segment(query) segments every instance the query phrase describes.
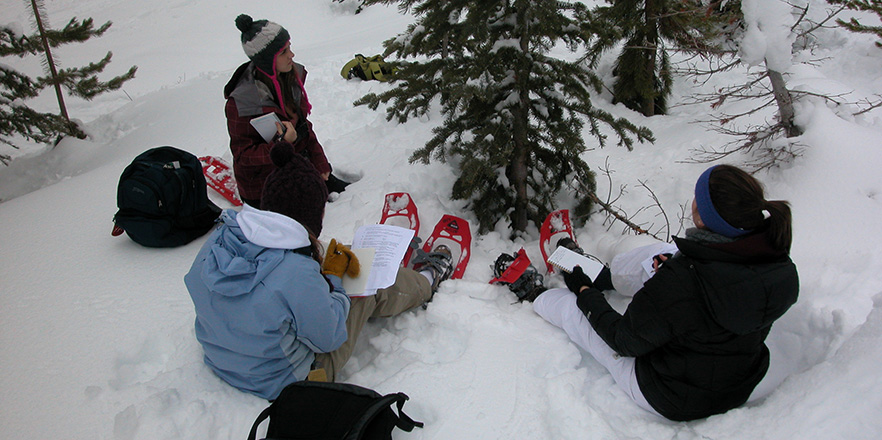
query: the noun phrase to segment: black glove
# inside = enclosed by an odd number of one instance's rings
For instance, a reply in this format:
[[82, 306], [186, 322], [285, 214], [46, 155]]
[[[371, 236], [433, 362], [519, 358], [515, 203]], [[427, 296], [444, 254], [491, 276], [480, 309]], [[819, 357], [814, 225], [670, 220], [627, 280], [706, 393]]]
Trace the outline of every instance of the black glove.
[[309, 127], [307, 122], [305, 118], [300, 118], [295, 126], [295, 130], [297, 134], [297, 139], [295, 143], [300, 141], [305, 140], [309, 137]]
[[576, 266], [571, 273], [563, 271], [563, 277], [566, 285], [569, 290], [578, 295], [582, 287], [593, 287], [593, 282], [584, 272], [580, 266]]

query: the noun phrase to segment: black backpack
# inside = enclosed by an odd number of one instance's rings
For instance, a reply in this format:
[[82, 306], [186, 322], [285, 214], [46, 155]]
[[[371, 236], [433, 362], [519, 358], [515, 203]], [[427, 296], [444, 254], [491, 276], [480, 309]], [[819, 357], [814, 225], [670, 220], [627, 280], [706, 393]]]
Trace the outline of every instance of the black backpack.
[[117, 196], [118, 211], [114, 217], [114, 235], [119, 235], [124, 230], [131, 239], [140, 244], [150, 247], [171, 247], [183, 245], [204, 234], [212, 228], [221, 210], [208, 199], [206, 183], [200, 161], [192, 154], [174, 147], [164, 146], [151, 149], [139, 155], [124, 170], [119, 180]]
[[[255, 440], [258, 427], [265, 419], [270, 418], [265, 440], [363, 440], [391, 440], [391, 433], [395, 426], [409, 433], [416, 427], [423, 427], [423, 423], [415, 421], [402, 412], [402, 408], [408, 396], [400, 392], [383, 396], [372, 390], [352, 384], [308, 381], [291, 383], [282, 391], [277, 399], [259, 415], [253, 425], [248, 440]], [[392, 403], [397, 403], [398, 415], [391, 408]]]

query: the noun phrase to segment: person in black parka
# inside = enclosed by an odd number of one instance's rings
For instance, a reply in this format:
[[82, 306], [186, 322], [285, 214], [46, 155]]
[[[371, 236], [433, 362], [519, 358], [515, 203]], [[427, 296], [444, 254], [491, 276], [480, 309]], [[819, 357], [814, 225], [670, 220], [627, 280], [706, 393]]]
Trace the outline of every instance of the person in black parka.
[[692, 209], [695, 227], [686, 231], [685, 238], [674, 238], [678, 251], [669, 257], [659, 255], [656, 272], [633, 297], [624, 314], [620, 314], [610, 306], [601, 290], [615, 286], [596, 286], [578, 267], [563, 276], [568, 289], [550, 289], [534, 300], [534, 310], [550, 322], [564, 329], [573, 341], [585, 349], [612, 373], [618, 385], [642, 408], [675, 421], [687, 421], [719, 414], [766, 395], [777, 383], [758, 386], [769, 370], [770, 354], [765, 342], [774, 321], [779, 318], [796, 302], [799, 288], [797, 270], [789, 255], [791, 243], [791, 213], [787, 201], [766, 201], [761, 183], [739, 168], [721, 164], [705, 171], [697, 181]]

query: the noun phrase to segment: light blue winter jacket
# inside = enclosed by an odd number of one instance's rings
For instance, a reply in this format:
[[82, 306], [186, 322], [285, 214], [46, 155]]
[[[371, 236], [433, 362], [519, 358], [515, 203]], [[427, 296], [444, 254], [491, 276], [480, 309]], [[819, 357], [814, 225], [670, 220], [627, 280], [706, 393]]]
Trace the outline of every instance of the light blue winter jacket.
[[348, 339], [345, 324], [351, 303], [336, 276], [322, 276], [318, 263], [310, 257], [292, 250], [309, 246], [307, 230], [296, 221], [284, 215], [252, 208], [246, 205], [240, 213], [230, 210], [223, 211], [221, 218], [224, 223], [213, 232], [198, 254], [190, 270], [184, 278], [196, 310], [195, 334], [204, 351], [204, 361], [220, 378], [237, 388], [270, 400], [275, 399], [286, 385], [306, 378], [314, 359], [314, 352], [332, 352]]

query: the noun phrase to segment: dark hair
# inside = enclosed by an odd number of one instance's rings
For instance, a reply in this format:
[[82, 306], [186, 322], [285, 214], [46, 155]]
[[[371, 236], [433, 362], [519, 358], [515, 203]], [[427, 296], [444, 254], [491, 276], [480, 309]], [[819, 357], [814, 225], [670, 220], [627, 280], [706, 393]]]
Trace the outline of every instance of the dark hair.
[[755, 178], [746, 172], [736, 167], [729, 165], [717, 165], [711, 173], [709, 180], [709, 189], [713, 205], [722, 218], [732, 226], [743, 229], [757, 229], [763, 226], [764, 218], [763, 211], [767, 211], [769, 215], [769, 233], [773, 246], [778, 250], [789, 252], [792, 241], [792, 217], [789, 203], [785, 201], [769, 201], [765, 200], [763, 185]]
[[309, 233], [310, 249], [311, 247], [312, 257], [320, 266], [323, 264], [324, 254], [323, 247], [319, 240], [311, 233]]
[[256, 78], [268, 86], [277, 105], [281, 108], [284, 102], [284, 111], [288, 118], [292, 118], [299, 113], [299, 109], [294, 107], [294, 99], [292, 91], [297, 81], [295, 69], [289, 72], [283, 73], [278, 73], [276, 79], [279, 84], [279, 89], [284, 96], [277, 96], [277, 91], [273, 83], [273, 79], [263, 72], [257, 72]]

